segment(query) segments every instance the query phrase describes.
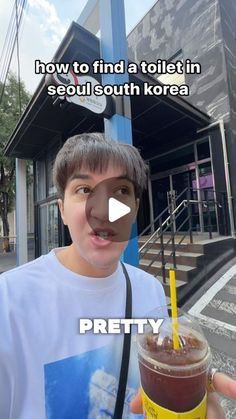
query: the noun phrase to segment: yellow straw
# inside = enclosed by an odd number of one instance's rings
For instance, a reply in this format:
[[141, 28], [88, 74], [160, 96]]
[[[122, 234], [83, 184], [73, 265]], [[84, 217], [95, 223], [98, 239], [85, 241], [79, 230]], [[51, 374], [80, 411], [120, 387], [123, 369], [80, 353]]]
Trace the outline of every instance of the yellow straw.
[[174, 269], [169, 271], [170, 277], [170, 290], [171, 304], [172, 320], [172, 324], [173, 340], [174, 350], [178, 350], [179, 348], [178, 329], [177, 310], [177, 306], [176, 289], [176, 278]]

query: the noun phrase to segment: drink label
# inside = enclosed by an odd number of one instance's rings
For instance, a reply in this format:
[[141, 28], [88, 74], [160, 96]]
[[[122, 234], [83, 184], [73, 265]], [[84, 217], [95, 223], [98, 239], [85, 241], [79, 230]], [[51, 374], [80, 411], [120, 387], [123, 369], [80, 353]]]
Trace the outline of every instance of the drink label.
[[144, 391], [141, 386], [142, 399], [143, 403], [144, 415], [145, 419], [206, 419], [206, 407], [207, 395], [205, 395], [203, 399], [199, 405], [190, 411], [185, 412], [181, 413], [177, 413], [169, 410], [158, 405], [151, 400]]

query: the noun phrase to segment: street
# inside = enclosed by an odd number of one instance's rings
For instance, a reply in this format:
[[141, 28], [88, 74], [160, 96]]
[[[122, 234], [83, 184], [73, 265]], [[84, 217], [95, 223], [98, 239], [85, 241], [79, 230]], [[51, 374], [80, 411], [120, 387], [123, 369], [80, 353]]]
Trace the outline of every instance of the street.
[[[236, 378], [236, 263], [235, 259], [225, 266], [213, 277], [184, 305], [183, 309], [193, 315], [197, 318], [211, 347], [213, 359], [213, 367], [219, 369], [219, 371], [224, 372], [235, 378]], [[224, 397], [220, 397], [221, 403], [225, 410], [227, 419], [235, 419], [236, 415], [236, 402], [228, 399]]]

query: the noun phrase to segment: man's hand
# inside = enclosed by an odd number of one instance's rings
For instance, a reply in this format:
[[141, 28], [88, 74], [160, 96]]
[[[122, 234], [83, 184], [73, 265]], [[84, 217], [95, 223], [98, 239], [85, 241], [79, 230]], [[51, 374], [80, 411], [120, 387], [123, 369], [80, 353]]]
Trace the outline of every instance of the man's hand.
[[[224, 374], [219, 372], [216, 372], [213, 379], [213, 383], [215, 390], [225, 396], [236, 400], [236, 380], [235, 380]], [[220, 405], [218, 398], [215, 392], [213, 393], [208, 393], [207, 414], [207, 419], [224, 419], [225, 417], [223, 410]], [[139, 391], [133, 400], [130, 405], [131, 410], [133, 413], [140, 414], [143, 412], [142, 407], [141, 392]]]

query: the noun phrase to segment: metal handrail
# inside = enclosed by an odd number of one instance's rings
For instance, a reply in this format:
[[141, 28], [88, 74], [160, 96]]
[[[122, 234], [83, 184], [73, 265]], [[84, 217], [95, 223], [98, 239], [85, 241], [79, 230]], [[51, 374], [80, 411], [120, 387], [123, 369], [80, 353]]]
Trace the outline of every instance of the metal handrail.
[[[187, 187], [176, 197], [176, 201], [179, 200], [182, 195], [187, 191], [191, 191], [195, 192], [199, 191], [203, 192], [203, 191], [207, 192], [209, 191], [214, 194], [216, 195], [217, 194], [223, 195], [227, 192], [223, 191], [216, 191], [215, 189], [209, 188], [204, 188], [206, 189], [191, 187]], [[145, 227], [139, 235], [139, 237], [141, 237], [154, 225], [155, 225], [158, 219], [161, 218], [166, 211], [169, 210], [169, 206], [167, 206], [161, 213], [156, 216], [154, 220]], [[222, 207], [220, 203], [217, 201], [212, 200], [218, 207]], [[200, 203], [203, 201], [197, 201]], [[211, 199], [208, 200], [211, 201]]]
[[[164, 244], [162, 239], [162, 246], [157, 256], [158, 258], [161, 253], [164, 253], [165, 249], [170, 243], [179, 231], [182, 226], [188, 221], [189, 221], [189, 216], [187, 216], [187, 218], [183, 221], [179, 227], [173, 234], [165, 244]], [[162, 237], [167, 230], [167, 228], [163, 229], [162, 227], [166, 223], [168, 228], [170, 226], [167, 223], [168, 219], [166, 219], [158, 229], [156, 232], [157, 233], [161, 230], [161, 234], [157, 237], [156, 238], [155, 242], [153, 242], [150, 244], [156, 243], [157, 240]], [[176, 219], [175, 220], [180, 216], [184, 209], [184, 205], [186, 204], [187, 200], [183, 200], [179, 206], [174, 210], [172, 214], [177, 213], [180, 209], [182, 205], [183, 207], [181, 210], [177, 215]], [[175, 254], [176, 248], [180, 245], [186, 236], [186, 233], [177, 245], [174, 244], [175, 248], [169, 256], [173, 256], [174, 260], [174, 266], [176, 269]], [[152, 267], [150, 266], [155, 262], [152, 259], [147, 267], [148, 268]], [[142, 257], [147, 253], [151, 246], [142, 254]], [[149, 240], [145, 242], [145, 245], [147, 245]], [[167, 217], [170, 218], [172, 217]], [[144, 247], [143, 245], [142, 248]]]
[[[209, 201], [209, 203], [213, 203], [221, 207], [221, 206], [217, 201], [209, 199], [208, 201], [204, 200], [189, 200], [185, 199], [173, 210], [172, 215], [174, 215], [178, 212], [182, 205], [185, 205], [189, 203], [198, 203], [203, 204], [206, 208]], [[143, 249], [152, 239], [160, 230], [160, 227], [158, 227], [158, 229], [153, 233], [152, 234], [146, 242], [140, 247], [139, 252], [140, 253]], [[162, 227], [164, 227], [166, 223], [167, 224], [171, 217], [170, 214], [162, 224], [161, 223]], [[162, 212], [155, 220], [157, 220], [161, 215], [169, 209], [169, 207], [166, 207]], [[141, 237], [142, 233], [138, 236]], [[155, 222], [154, 220], [153, 224]], [[149, 227], [150, 229], [150, 224]]]
[[[155, 224], [158, 220], [159, 219], [162, 217], [165, 212], [169, 210], [169, 206], [168, 206], [159, 214], [158, 215], [154, 220], [147, 226], [145, 228], [139, 235], [139, 237], [142, 237], [145, 233], [146, 232], [154, 225], [155, 225]], [[179, 198], [190, 188], [186, 187], [176, 198], [176, 201], [180, 199]]]
[[[208, 218], [208, 226], [209, 238], [212, 239], [212, 225], [210, 211], [209, 209], [211, 204], [223, 208], [216, 199], [205, 199], [201, 200], [195, 199], [189, 199], [191, 189], [196, 190], [195, 188], [185, 188], [178, 197], [175, 198], [175, 202], [187, 191], [188, 199], [183, 199], [179, 205], [174, 210], [172, 204], [168, 205], [155, 219], [153, 223], [148, 226], [143, 232], [144, 232], [159, 219], [159, 226], [156, 230], [145, 242], [140, 248], [139, 252], [142, 258], [143, 258], [152, 246], [159, 238], [161, 247], [157, 255], [152, 258], [146, 267], [147, 271], [161, 255], [161, 262], [163, 281], [165, 284], [166, 280], [166, 274], [165, 270], [166, 260], [164, 252], [166, 247], [172, 242], [172, 252], [167, 256], [168, 260], [171, 256], [173, 259], [173, 265], [176, 269], [176, 251], [188, 234], [190, 237], [190, 243], [192, 243], [192, 218], [195, 214], [192, 214], [192, 204], [200, 204], [207, 208]], [[175, 224], [178, 218], [187, 207], [188, 213], [176, 230]], [[178, 241], [176, 244], [175, 238], [182, 228], [188, 221], [188, 229]], [[171, 235], [168, 241], [165, 244], [163, 240], [164, 233], [170, 228], [171, 230]], [[168, 217], [161, 223], [163, 214], [168, 210], [169, 214]]]
[[[181, 224], [178, 229], [174, 232], [174, 236], [178, 233], [180, 228], [187, 222], [189, 218], [187, 217]], [[170, 244], [171, 238], [171, 236], [164, 245], [163, 243], [163, 249], [164, 251], [166, 247]], [[179, 244], [183, 243], [182, 242], [186, 236], [186, 234], [185, 233], [178, 244], [177, 242], [176, 248]], [[162, 250], [162, 248], [157, 255], [158, 257], [161, 254]], [[149, 267], [151, 266], [153, 262], [151, 260], [151, 263], [147, 266]], [[163, 233], [167, 231], [165, 230], [164, 230]], [[171, 255], [173, 254], [169, 255], [169, 256], [173, 256]], [[144, 256], [146, 253], [145, 251]], [[159, 235], [158, 239], [160, 237]]]
[[[147, 245], [156, 234], [160, 231], [160, 226], [150, 237], [139, 250], [139, 254], [141, 252], [143, 248]], [[178, 207], [176, 207], [176, 208], [172, 213], [172, 215], [175, 215], [176, 211], [177, 213], [178, 211], [185, 201], [185, 200], [181, 202], [181, 205], [180, 203]], [[172, 217], [169, 215], [165, 221], [161, 224], [162, 227], [166, 225], [170, 219]]]

